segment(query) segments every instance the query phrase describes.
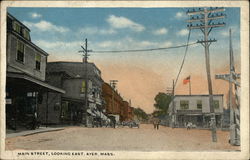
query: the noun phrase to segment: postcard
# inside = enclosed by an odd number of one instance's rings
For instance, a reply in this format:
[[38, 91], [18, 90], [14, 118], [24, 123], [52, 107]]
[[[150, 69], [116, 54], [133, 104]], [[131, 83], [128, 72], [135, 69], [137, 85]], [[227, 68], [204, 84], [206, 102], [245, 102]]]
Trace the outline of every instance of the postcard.
[[47, 1], [1, 1], [1, 135], [1, 159], [249, 159], [249, 154], [249, 3], [245, 1], [238, 2], [230, 1]]

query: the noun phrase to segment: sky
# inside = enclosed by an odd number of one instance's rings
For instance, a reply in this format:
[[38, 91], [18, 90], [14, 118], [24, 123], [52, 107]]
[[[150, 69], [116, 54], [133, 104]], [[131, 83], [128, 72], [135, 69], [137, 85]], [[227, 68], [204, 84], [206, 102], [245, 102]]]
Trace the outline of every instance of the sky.
[[[24, 8], [10, 7], [7, 11], [27, 26], [31, 31], [31, 40], [37, 45], [49, 54], [48, 61], [82, 61], [82, 55], [78, 52], [83, 44], [86, 37], [88, 40], [88, 49], [94, 51], [131, 50], [179, 46], [187, 43], [188, 33], [186, 11], [190, 8]], [[117, 88], [122, 97], [126, 100], [131, 100], [133, 107], [140, 107], [148, 113], [151, 113], [154, 109], [154, 98], [158, 92], [166, 92], [167, 87], [172, 87], [172, 81], [176, 78], [185, 52], [185, 48], [178, 48], [158, 51], [142, 52], [124, 52], [116, 53], [108, 52], [102, 53], [90, 52], [89, 61], [95, 63], [102, 73], [102, 77], [106, 83], [110, 80], [118, 80]], [[224, 22], [227, 24], [223, 27], [214, 28], [210, 33], [209, 38], [218, 40], [210, 45], [210, 51], [211, 71], [213, 86], [213, 93], [224, 94], [224, 100], [226, 99], [228, 90], [228, 84], [226, 81], [213, 79], [215, 74], [224, 74], [229, 72], [229, 28], [232, 28], [232, 38], [236, 68], [236, 72], [240, 72], [240, 8], [225, 8], [226, 18], [215, 21], [213, 22]], [[208, 94], [207, 85], [204, 48], [201, 44], [197, 44], [188, 47], [188, 51], [182, 71], [176, 85], [176, 94], [189, 94], [189, 85], [183, 85], [182, 80], [190, 75], [191, 81], [192, 94]], [[192, 43], [202, 39], [204, 34], [199, 30], [192, 30], [189, 43]]]

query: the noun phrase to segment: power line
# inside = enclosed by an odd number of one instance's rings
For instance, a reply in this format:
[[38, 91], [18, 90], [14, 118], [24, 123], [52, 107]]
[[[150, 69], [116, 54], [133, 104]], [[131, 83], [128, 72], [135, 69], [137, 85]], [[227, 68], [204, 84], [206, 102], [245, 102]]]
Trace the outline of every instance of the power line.
[[155, 48], [147, 49], [143, 49], [127, 50], [112, 50], [108, 51], [94, 50], [90, 50], [90, 52], [97, 53], [107, 53], [105, 52], [113, 53], [128, 52], [144, 52], [151, 51], [160, 50], [173, 49], [185, 47], [197, 44], [199, 42], [195, 42], [188, 44], [188, 43], [184, 45], [181, 45], [169, 47]]
[[174, 84], [174, 89], [176, 85], [180, 74], [182, 70], [186, 57], [187, 52], [188, 50], [188, 48], [189, 44], [188, 46], [189, 43], [191, 32], [190, 28], [189, 31], [188, 35], [187, 44], [185, 49], [185, 53], [183, 58], [182, 63], [181, 65], [178, 73]]

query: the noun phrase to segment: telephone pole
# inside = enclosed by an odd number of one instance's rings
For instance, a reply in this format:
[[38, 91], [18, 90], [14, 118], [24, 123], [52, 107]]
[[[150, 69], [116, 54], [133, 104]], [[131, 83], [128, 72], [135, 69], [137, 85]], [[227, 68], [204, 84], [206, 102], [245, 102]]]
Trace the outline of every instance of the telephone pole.
[[[238, 93], [237, 91], [239, 90], [240, 84], [237, 80], [238, 79], [240, 79], [240, 74], [235, 72], [234, 60], [232, 44], [231, 32], [231, 28], [229, 31], [229, 45], [230, 51], [229, 49], [229, 54], [230, 60], [229, 58], [230, 63], [229, 74], [218, 74], [214, 77], [217, 79], [221, 79], [229, 82], [229, 98], [228, 103], [229, 101], [230, 115], [230, 144], [235, 145], [240, 145], [240, 106]], [[234, 85], [235, 93], [234, 92], [235, 95], [236, 105], [237, 106], [233, 107], [233, 84]]]
[[176, 112], [174, 100], [175, 96], [175, 80], [173, 79], [172, 89], [171, 87], [168, 87], [167, 90], [167, 94], [170, 94], [171, 95], [171, 99], [172, 105], [171, 112], [170, 116], [171, 114], [171, 123], [170, 123], [172, 128], [176, 127], [175, 126], [176, 120], [176, 115], [175, 110]]
[[211, 119], [210, 124], [211, 122], [212, 141], [217, 143], [216, 128], [216, 124], [214, 108], [213, 99], [212, 83], [210, 69], [210, 65], [209, 46], [210, 46], [212, 42], [216, 42], [216, 40], [214, 39], [208, 39], [209, 35], [213, 28], [220, 27], [224, 26], [225, 25], [224, 21], [223, 23], [218, 22], [214, 23], [213, 20], [221, 19], [225, 17], [225, 14], [222, 13], [218, 14], [218, 12], [222, 12], [226, 10], [225, 9], [216, 7], [217, 8], [211, 8], [211, 6], [208, 10], [208, 8], [202, 8], [204, 9], [199, 8], [198, 10], [192, 9], [194, 10], [188, 10], [187, 15], [191, 16], [190, 17], [190, 19], [186, 22], [190, 23], [186, 26], [190, 29], [200, 29], [204, 35], [204, 39], [202, 40], [198, 40], [198, 43], [201, 43], [205, 49], [205, 58], [207, 77], [208, 85], [209, 99], [210, 113]]
[[[83, 89], [85, 89], [84, 94], [84, 101], [85, 111], [86, 109], [85, 114], [85, 122], [84, 122], [86, 127], [87, 127], [88, 117], [87, 113], [88, 105], [88, 56], [90, 55], [87, 53], [91, 51], [87, 49], [88, 45], [88, 42], [86, 38], [85, 41], [85, 47], [83, 46], [81, 46], [82, 50], [80, 51], [78, 51], [84, 53], [83, 56], [84, 72], [85, 70], [84, 84], [85, 88]], [[83, 120], [84, 108], [82, 108], [81, 113], [81, 121]]]

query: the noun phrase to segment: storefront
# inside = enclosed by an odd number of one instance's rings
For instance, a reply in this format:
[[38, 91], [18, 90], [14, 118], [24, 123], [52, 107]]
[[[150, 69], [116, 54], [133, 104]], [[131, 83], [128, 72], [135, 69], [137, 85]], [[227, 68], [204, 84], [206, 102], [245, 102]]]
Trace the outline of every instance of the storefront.
[[61, 89], [55, 87], [48, 84], [43, 81], [34, 78], [28, 75], [21, 73], [7, 73], [6, 86], [6, 124], [7, 128], [17, 130], [15, 129], [22, 128], [32, 129], [32, 124], [35, 118], [38, 122], [39, 120], [39, 116], [38, 112], [40, 108], [38, 106], [42, 104], [43, 98], [42, 94], [49, 92], [65, 93], [65, 91]]

